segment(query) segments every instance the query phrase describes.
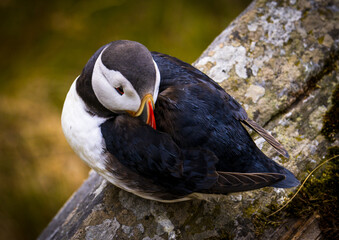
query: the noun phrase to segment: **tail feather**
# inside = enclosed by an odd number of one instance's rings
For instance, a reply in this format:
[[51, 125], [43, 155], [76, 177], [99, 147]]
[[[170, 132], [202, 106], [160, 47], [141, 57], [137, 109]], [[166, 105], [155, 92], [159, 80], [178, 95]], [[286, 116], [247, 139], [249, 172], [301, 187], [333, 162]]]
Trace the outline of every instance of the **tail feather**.
[[243, 120], [243, 122], [254, 130], [261, 136], [272, 146], [276, 149], [276, 151], [287, 158], [289, 158], [289, 155], [286, 149], [269, 133], [263, 128], [254, 121], [248, 118], [245, 120]]
[[285, 177], [283, 174], [275, 173], [247, 173], [225, 172], [218, 172], [218, 178], [216, 183], [209, 189], [203, 191], [203, 193], [218, 194], [225, 194], [233, 192], [239, 192], [252, 190], [264, 187], [269, 186], [285, 179]]

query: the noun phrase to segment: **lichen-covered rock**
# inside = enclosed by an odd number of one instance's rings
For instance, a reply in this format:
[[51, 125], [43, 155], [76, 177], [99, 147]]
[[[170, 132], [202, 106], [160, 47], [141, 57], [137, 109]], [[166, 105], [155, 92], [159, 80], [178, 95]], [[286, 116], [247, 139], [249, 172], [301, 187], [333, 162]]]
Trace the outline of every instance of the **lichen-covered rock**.
[[[244, 106], [250, 117], [257, 121], [272, 133], [286, 148], [290, 154], [290, 160], [279, 156], [266, 142], [254, 135], [257, 145], [270, 157], [289, 169], [301, 179], [322, 160], [329, 146], [338, 144], [338, 139], [330, 142], [320, 134], [325, 113], [331, 105], [331, 96], [339, 81], [338, 69], [339, 49], [339, 1], [314, 0], [310, 1], [303, 0], [273, 1], [264, 0], [255, 2], [224, 31], [215, 40], [194, 64], [198, 68], [214, 79]], [[209, 201], [193, 201], [170, 204], [166, 204], [143, 199], [119, 189], [108, 183], [92, 171], [89, 177], [83, 185], [64, 206], [41, 235], [39, 239], [226, 239], [253, 239], [255, 235], [251, 215], [265, 211], [268, 204], [275, 203], [281, 204], [286, 200], [287, 194], [295, 189], [288, 190], [267, 188], [249, 192], [234, 194]]]

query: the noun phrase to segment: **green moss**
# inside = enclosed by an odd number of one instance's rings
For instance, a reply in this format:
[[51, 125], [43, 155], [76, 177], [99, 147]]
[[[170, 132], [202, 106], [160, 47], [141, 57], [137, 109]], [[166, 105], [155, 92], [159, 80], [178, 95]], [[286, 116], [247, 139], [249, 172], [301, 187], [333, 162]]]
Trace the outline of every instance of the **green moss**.
[[299, 142], [304, 140], [305, 139], [299, 136], [295, 137], [295, 139]]
[[294, 40], [295, 39], [289, 38], [287, 42], [283, 44], [286, 46], [288, 46], [292, 44]]
[[332, 105], [330, 109], [328, 110], [324, 116], [323, 121], [323, 127], [321, 131], [321, 132], [326, 138], [328, 140], [331, 142], [334, 142], [339, 131], [339, 85], [337, 85], [332, 95], [331, 102], [332, 100]]
[[273, 23], [272, 18], [271, 20], [271, 16], [268, 16], [266, 19], [267, 22], [269, 23]]
[[302, 20], [306, 19], [306, 18], [308, 15], [309, 11], [308, 10], [304, 10], [306, 11], [303, 11], [301, 19]]
[[258, 210], [257, 201], [254, 201], [256, 202], [252, 204], [243, 211], [245, 212], [243, 212], [245, 216], [251, 216], [257, 212]]
[[318, 39], [319, 44], [322, 44], [324, 40], [324, 36], [320, 37]]
[[[286, 209], [289, 215], [299, 217], [309, 216], [316, 212], [320, 215], [320, 228], [325, 239], [335, 239], [335, 236], [339, 234], [339, 231], [337, 226], [338, 212], [338, 196], [339, 188], [338, 190], [339, 174], [339, 158], [337, 158], [328, 163], [320, 177], [313, 177], [308, 181], [292, 203]], [[339, 154], [339, 147], [329, 148], [327, 159]]]
[[[316, 213], [320, 216], [320, 222], [319, 226], [322, 232], [324, 239], [335, 239], [339, 233], [337, 219], [339, 218], [338, 213], [339, 210], [337, 204], [338, 200], [339, 164], [339, 157], [337, 157], [324, 166], [321, 174], [314, 174], [305, 184], [298, 194], [286, 207], [286, 208], [274, 215], [268, 218], [269, 214], [278, 210], [280, 206], [276, 204], [273, 204], [268, 206], [271, 212], [267, 214], [260, 214], [253, 216], [253, 222], [256, 228], [256, 232], [257, 236], [261, 235], [266, 228], [270, 226], [275, 227], [279, 225], [287, 218], [306, 218]], [[326, 159], [339, 155], [339, 147], [333, 147], [328, 149], [328, 153]]]

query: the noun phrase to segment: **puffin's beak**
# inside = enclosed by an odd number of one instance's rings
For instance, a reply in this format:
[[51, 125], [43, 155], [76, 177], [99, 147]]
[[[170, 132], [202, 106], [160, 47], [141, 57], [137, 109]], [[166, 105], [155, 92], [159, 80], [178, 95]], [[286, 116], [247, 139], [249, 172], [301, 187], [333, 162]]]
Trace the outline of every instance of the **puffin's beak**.
[[142, 100], [139, 108], [137, 112], [128, 111], [129, 114], [134, 117], [139, 117], [145, 122], [153, 128], [156, 129], [156, 124], [154, 114], [154, 103], [153, 98], [151, 94], [148, 94], [144, 96]]

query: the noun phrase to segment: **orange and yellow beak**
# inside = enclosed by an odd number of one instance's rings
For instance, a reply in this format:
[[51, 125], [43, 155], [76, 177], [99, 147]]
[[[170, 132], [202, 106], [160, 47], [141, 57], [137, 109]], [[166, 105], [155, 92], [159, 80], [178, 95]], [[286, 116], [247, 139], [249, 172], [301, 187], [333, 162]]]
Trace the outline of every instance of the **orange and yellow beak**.
[[129, 114], [134, 117], [139, 117], [145, 122], [153, 128], [156, 129], [156, 124], [154, 114], [154, 103], [153, 98], [151, 94], [148, 94], [144, 96], [142, 100], [139, 108], [136, 112], [128, 111]]

